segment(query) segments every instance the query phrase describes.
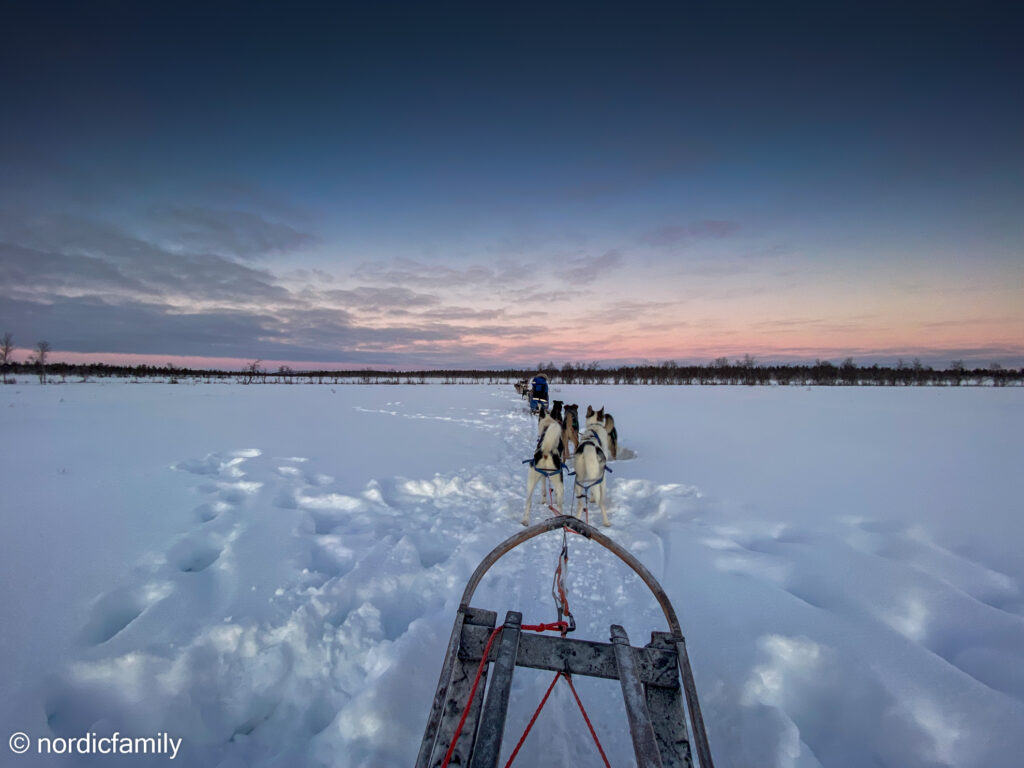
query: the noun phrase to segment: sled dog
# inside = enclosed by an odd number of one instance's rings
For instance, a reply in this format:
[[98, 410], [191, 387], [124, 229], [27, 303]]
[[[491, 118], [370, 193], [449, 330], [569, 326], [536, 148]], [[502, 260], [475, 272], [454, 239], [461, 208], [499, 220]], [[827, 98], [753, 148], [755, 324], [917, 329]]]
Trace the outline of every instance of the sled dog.
[[578, 404], [564, 405], [563, 411], [564, 415], [563, 420], [562, 453], [563, 459], [568, 459], [570, 455], [569, 448], [570, 441], [573, 446], [573, 451], [577, 450], [579, 443], [579, 427]]
[[604, 424], [605, 428], [608, 433], [609, 442], [610, 460], [617, 460], [618, 444], [618, 435], [612, 415], [606, 412], [604, 418]]
[[609, 460], [613, 460], [617, 459], [618, 445], [618, 437], [614, 419], [610, 413], [605, 412], [603, 407], [598, 411], [593, 411], [592, 407], [588, 405], [587, 418], [587, 424], [590, 425], [592, 417], [596, 423], [603, 427], [607, 435], [607, 441], [605, 445], [606, 455]]
[[559, 400], [552, 401], [551, 414], [564, 428], [564, 421], [562, 409], [563, 407], [563, 401]]
[[574, 507], [574, 513], [577, 517], [581, 516], [584, 499], [588, 496], [590, 501], [600, 507], [604, 526], [610, 526], [607, 510], [606, 468], [608, 439], [607, 432], [598, 417], [598, 413], [588, 406], [586, 429], [581, 436], [574, 457], [575, 484], [574, 493], [576, 500]]
[[543, 478], [542, 489], [545, 504], [547, 503], [548, 485], [549, 480], [554, 491], [558, 514], [562, 514], [564, 489], [561, 471], [562, 467], [561, 453], [562, 429], [560, 422], [549, 413], [543, 413], [538, 426], [539, 436], [534, 456], [528, 467], [525, 512], [521, 523], [525, 526], [529, 524], [532, 496], [538, 480]]

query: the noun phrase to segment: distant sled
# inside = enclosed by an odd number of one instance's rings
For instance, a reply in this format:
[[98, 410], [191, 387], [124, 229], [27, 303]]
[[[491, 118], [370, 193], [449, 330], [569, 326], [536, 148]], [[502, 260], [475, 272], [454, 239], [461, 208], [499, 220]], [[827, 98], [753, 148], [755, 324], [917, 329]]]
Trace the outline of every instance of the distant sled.
[[[469, 579], [458, 610], [415, 768], [445, 768], [449, 766], [492, 768], [499, 765], [514, 669], [522, 667], [552, 671], [556, 674], [538, 710], [538, 714], [555, 684], [564, 677], [576, 696], [571, 676], [587, 676], [619, 680], [638, 768], [714, 768], [685, 643], [676, 613], [663, 589], [646, 568], [622, 547], [576, 517], [557, 515], [506, 539], [486, 556]], [[627, 564], [648, 586], [664, 612], [670, 632], [653, 632], [651, 642], [643, 647], [632, 647], [623, 627], [611, 625], [609, 643], [570, 639], [565, 634], [576, 628], [563, 593], [559, 604], [561, 558], [552, 588], [558, 607], [559, 621], [553, 624], [523, 625], [521, 612], [509, 611], [502, 626], [496, 627], [497, 613], [469, 605], [482, 576], [505, 554], [531, 538], [560, 528], [563, 532], [563, 557], [566, 557], [565, 532], [574, 532], [608, 549]], [[581, 701], [575, 696], [605, 765], [609, 765]], [[532, 720], [506, 764], [512, 763], [533, 724]], [[536, 633], [558, 630], [560, 637]]]

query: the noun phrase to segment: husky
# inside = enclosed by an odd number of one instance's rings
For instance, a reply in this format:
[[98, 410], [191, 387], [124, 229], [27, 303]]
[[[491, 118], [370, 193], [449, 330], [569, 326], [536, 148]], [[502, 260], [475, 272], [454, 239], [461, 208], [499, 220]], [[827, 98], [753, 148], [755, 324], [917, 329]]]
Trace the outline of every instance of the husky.
[[559, 400], [554, 400], [552, 403], [552, 407], [550, 412], [553, 417], [560, 422], [564, 430], [564, 424], [565, 424], [562, 411], [563, 405], [563, 401]]
[[544, 412], [538, 426], [539, 436], [534, 456], [528, 467], [525, 513], [521, 523], [525, 526], [529, 524], [532, 496], [538, 480], [543, 478], [542, 491], [546, 500], [549, 479], [554, 492], [558, 514], [563, 514], [563, 499], [564, 489], [561, 471], [562, 471], [561, 447], [562, 441], [562, 425], [551, 414]]
[[592, 416], [598, 424], [602, 426], [607, 434], [607, 442], [605, 446], [606, 454], [609, 460], [616, 460], [618, 449], [618, 436], [614, 420], [611, 414], [606, 412], [603, 407], [598, 411], [593, 411], [592, 407], [588, 405], [587, 418], [588, 427], [591, 422]]
[[573, 446], [573, 453], [577, 450], [579, 443], [579, 427], [578, 404], [564, 405], [562, 448], [562, 455], [563, 459], [568, 459], [570, 455], [569, 448], [570, 441]]
[[607, 432], [608, 432], [610, 457], [611, 460], [617, 460], [618, 446], [618, 437], [614, 419], [611, 414], [605, 412], [604, 417], [604, 425]]
[[611, 526], [607, 511], [607, 493], [605, 476], [608, 451], [608, 434], [603, 424], [603, 413], [595, 411], [588, 405], [586, 429], [580, 438], [574, 457], [575, 486], [580, 492], [576, 497], [574, 513], [577, 517], [581, 516], [584, 498], [588, 496], [601, 510], [604, 526]]
[[601, 447], [607, 458], [611, 453], [611, 440], [609, 432], [608, 420], [611, 418], [609, 414], [606, 414], [604, 408], [596, 411], [588, 404], [585, 426], [588, 431], [595, 427], [599, 428], [599, 432], [601, 436]]

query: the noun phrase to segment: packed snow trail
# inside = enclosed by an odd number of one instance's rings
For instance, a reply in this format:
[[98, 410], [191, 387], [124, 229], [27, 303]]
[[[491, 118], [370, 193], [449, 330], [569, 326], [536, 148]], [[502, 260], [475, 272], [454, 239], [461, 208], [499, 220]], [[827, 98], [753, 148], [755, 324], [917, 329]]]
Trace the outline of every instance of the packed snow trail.
[[[177, 460], [169, 473], [193, 489], [187, 529], [142, 560], [92, 603], [66, 663], [40, 689], [47, 726], [54, 735], [73, 737], [92, 731], [181, 736], [180, 764], [192, 766], [408, 766], [415, 757], [459, 598], [470, 574], [488, 550], [521, 528], [525, 467], [536, 440], [536, 422], [510, 388], [460, 387], [463, 405], [443, 407], [418, 388], [395, 388], [385, 404], [359, 393], [346, 405], [371, 431], [343, 432], [310, 440], [319, 455], [277, 449], [282, 439], [238, 443]], [[839, 513], [815, 526], [776, 509], [737, 508], [681, 483], [658, 483], [643, 477], [650, 446], [636, 460], [613, 463], [610, 535], [641, 559], [664, 586], [681, 616], [717, 766], [999, 766], [1024, 749], [1018, 724], [1024, 720], [1024, 610], [1019, 573], [1005, 570], [994, 558], [944, 547], [925, 526]], [[623, 623], [635, 645], [666, 624], [647, 588], [608, 552], [575, 536], [570, 541], [569, 590], [581, 637], [606, 641], [610, 623]], [[480, 608], [521, 610], [527, 623], [554, 620], [550, 585], [561, 538], [549, 534], [512, 551], [485, 577], [473, 601]], [[538, 766], [595, 764], [595, 749], [568, 690], [559, 685], [517, 760]], [[483, 462], [423, 477], [404, 476], [408, 451], [394, 450], [396, 465], [374, 460], [375, 474], [355, 480], [351, 461], [361, 473], [360, 444], [374, 457], [388, 456], [388, 446], [374, 445], [375, 424], [400, 437], [413, 424], [439, 436], [436, 443], [417, 443], [442, 459], [465, 449]], [[578, 687], [613, 766], [634, 764], [617, 685], [583, 678]], [[522, 670], [515, 676], [505, 749], [506, 756], [549, 683], [549, 675]], [[626, 449], [643, 444], [640, 418], [625, 400], [612, 407]], [[102, 758], [27, 756], [19, 764], [100, 765]], [[592, 393], [605, 400], [607, 388], [563, 388], [567, 399], [585, 407]], [[134, 757], [140, 766], [166, 761]], [[537, 503], [534, 520], [549, 513]], [[675, 479], [692, 479], [684, 466]]]
[[[182, 461], [173, 468], [196, 478], [195, 528], [136, 568], [126, 584], [97, 599], [81, 638], [83, 651], [47, 702], [47, 720], [56, 735], [68, 736], [94, 729], [94, 712], [104, 710], [112, 726], [128, 733], [173, 730], [186, 739], [181, 755], [190, 765], [404, 765], [415, 754], [462, 587], [483, 555], [519, 527], [525, 480], [522, 458], [531, 454], [537, 423], [519, 403], [501, 391], [501, 406], [458, 418], [401, 409], [375, 411], [383, 418], [439, 419], [491, 432], [504, 443], [505, 463], [426, 479], [376, 477], [356, 491], [336, 488], [333, 478], [305, 457], [276, 457], [257, 447], [237, 448]], [[570, 582], [581, 633], [602, 639], [622, 608], [637, 630], [664, 629], [664, 622], [638, 578], [613, 564], [614, 557], [571, 543]], [[519, 608], [535, 621], [554, 620], [549, 584], [559, 543], [549, 537], [512, 554], [486, 578], [475, 599], [480, 606]], [[555, 694], [547, 721], [538, 724], [520, 760], [575, 759], [594, 746], [573, 720], [566, 694]], [[665, 518], [664, 499], [695, 495], [692, 489], [633, 481], [617, 487], [618, 525], [628, 527], [632, 506], [641, 518]], [[607, 750], [623, 765], [632, 750], [623, 726], [616, 697], [595, 689], [595, 721], [609, 731]], [[625, 539], [628, 546], [656, 555], [656, 568], [667, 555], [661, 535], [640, 527]], [[526, 674], [519, 677], [510, 724], [536, 704], [533, 689], [547, 682]], [[543, 503], [536, 505], [534, 519], [550, 514]]]

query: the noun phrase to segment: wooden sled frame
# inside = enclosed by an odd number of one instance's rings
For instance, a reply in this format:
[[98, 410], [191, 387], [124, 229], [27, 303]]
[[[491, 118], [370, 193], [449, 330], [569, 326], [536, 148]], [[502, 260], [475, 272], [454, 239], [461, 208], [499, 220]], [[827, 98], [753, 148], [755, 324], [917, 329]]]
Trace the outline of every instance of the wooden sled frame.
[[[714, 768], [685, 643], [676, 613], [660, 584], [638, 560], [614, 541], [574, 516], [566, 515], [546, 519], [503, 541], [485, 557], [469, 579], [459, 606], [415, 767], [436, 768], [442, 763], [466, 706], [470, 709], [448, 765], [475, 768], [496, 768], [499, 760], [514, 666], [518, 666], [620, 680], [638, 768], [692, 768], [694, 756], [700, 768]], [[469, 703], [469, 692], [486, 643], [496, 623], [496, 612], [474, 608], [469, 603], [480, 581], [495, 562], [512, 549], [541, 534], [565, 528], [605, 547], [627, 564], [644, 581], [662, 607], [670, 632], [653, 632], [651, 643], [643, 648], [631, 646], [622, 626], [611, 625], [611, 644], [520, 632], [521, 614], [509, 610], [500, 637], [489, 654], [480, 682], [486, 682], [488, 667], [493, 667], [489, 686], [480, 685]], [[691, 749], [685, 714], [689, 719], [693, 736]]]

